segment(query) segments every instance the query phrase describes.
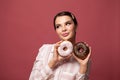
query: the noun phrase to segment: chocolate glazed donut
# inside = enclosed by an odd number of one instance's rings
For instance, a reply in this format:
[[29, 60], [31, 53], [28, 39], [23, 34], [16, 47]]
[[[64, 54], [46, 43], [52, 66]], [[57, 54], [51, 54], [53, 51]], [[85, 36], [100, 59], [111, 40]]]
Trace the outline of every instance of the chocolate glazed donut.
[[81, 59], [84, 60], [87, 56], [89, 53], [89, 47], [87, 46], [86, 45], [84, 42], [79, 42], [75, 44], [74, 47], [74, 52], [75, 56], [76, 56]]

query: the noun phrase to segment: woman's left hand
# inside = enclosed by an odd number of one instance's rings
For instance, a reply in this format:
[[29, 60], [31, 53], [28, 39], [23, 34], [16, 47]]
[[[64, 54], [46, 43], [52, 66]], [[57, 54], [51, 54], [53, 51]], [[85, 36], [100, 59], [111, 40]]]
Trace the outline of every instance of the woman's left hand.
[[81, 59], [74, 55], [76, 54], [72, 53], [74, 57], [79, 63], [81, 66], [86, 66], [90, 58], [91, 52], [91, 47], [89, 47], [90, 50], [88, 55], [87, 56], [84, 60]]
[[90, 58], [91, 52], [91, 47], [89, 47], [90, 51], [86, 58], [83, 60], [77, 57], [76, 57], [74, 53], [72, 53], [75, 59], [77, 60], [80, 65], [80, 71], [78, 71], [82, 74], [85, 74], [87, 70], [88, 66], [87, 68], [88, 64], [88, 62]]

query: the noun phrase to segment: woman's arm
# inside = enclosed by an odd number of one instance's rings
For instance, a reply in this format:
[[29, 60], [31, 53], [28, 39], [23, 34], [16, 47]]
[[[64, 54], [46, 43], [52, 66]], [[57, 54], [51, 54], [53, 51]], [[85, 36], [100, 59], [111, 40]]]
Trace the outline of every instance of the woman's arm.
[[[52, 70], [50, 69], [48, 65], [44, 66], [44, 68], [41, 64], [40, 65], [41, 61], [36, 61], [33, 67], [29, 80], [45, 80], [52, 74]], [[40, 66], [37, 66], [38, 65]]]
[[88, 76], [90, 67], [90, 61], [91, 51], [91, 47], [89, 47], [90, 51], [88, 55], [84, 60], [80, 59], [74, 55], [74, 52], [73, 55], [78, 62], [79, 62], [80, 66], [80, 70], [77, 75], [76, 78], [76, 80], [88, 80]]
[[80, 70], [77, 74], [76, 76], [76, 80], [88, 80], [89, 79], [89, 75], [91, 62], [89, 59], [87, 66], [80, 66]]
[[44, 45], [40, 48], [40, 49], [35, 61], [30, 75], [29, 80], [46, 80], [52, 73], [52, 69], [47, 65], [46, 64], [47, 61], [44, 60], [48, 60], [44, 58], [48, 58], [46, 57], [50, 54], [46, 54], [50, 47], [47, 45], [48, 46]]

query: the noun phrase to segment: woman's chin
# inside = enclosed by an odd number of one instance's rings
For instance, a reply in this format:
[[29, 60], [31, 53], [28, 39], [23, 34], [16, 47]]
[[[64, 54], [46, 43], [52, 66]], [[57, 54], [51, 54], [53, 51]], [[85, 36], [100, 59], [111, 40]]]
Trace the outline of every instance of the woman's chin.
[[68, 38], [63, 38], [62, 40], [66, 41], [70, 41], [70, 39]]
[[66, 37], [62, 37], [61, 40], [66, 40], [70, 41], [72, 39], [68, 36]]

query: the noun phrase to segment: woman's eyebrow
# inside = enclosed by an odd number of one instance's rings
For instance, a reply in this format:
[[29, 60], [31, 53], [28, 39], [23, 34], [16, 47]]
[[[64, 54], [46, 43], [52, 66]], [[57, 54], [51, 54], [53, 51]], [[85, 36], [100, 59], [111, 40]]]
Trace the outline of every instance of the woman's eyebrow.
[[64, 23], [72, 22], [72, 20], [69, 20]]
[[65, 21], [68, 22], [72, 22], [70, 19], [69, 21]]
[[58, 23], [59, 24], [54, 24], [58, 26], [58, 25], [62, 25]]

